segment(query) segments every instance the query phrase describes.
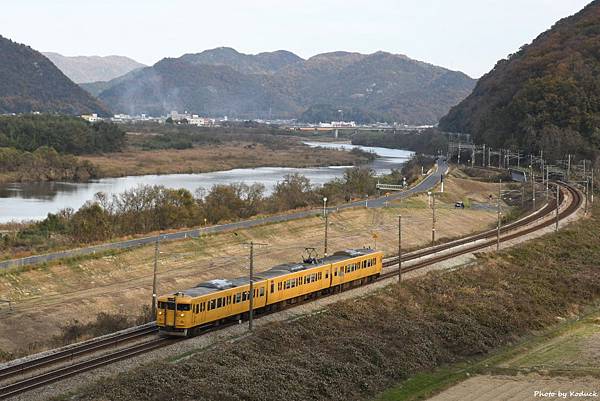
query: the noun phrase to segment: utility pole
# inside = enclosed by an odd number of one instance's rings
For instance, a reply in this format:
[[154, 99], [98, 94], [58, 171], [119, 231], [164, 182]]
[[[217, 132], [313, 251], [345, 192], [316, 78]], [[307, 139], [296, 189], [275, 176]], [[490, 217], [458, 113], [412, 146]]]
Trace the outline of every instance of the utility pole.
[[497, 251], [499, 251], [500, 247], [500, 235], [501, 217], [500, 219], [501, 213], [500, 206], [501, 196], [501, 192], [502, 182], [500, 179], [499, 184], [498, 194], [497, 205]]
[[556, 206], [555, 225], [555, 231], [557, 232], [559, 228], [559, 195], [560, 197], [559, 186], [557, 182], [556, 187]]
[[327, 257], [328, 255], [328, 213], [326, 213], [325, 216], [325, 226], [324, 245], [324, 256]]
[[591, 171], [591, 193], [590, 198], [592, 205], [594, 201], [594, 168], [592, 164]]
[[545, 167], [546, 169], [546, 202], [548, 202], [549, 192], [549, 170], [547, 166]]
[[249, 289], [249, 316], [248, 314], [249, 320], [248, 319], [249, 326], [249, 331], [253, 331], [253, 313], [254, 291], [253, 281], [254, 277], [254, 245], [268, 245], [261, 243], [256, 243], [252, 241], [249, 243], [250, 247], [250, 256], [249, 254], [250, 262]]
[[327, 257], [328, 253], [328, 215], [326, 207], [327, 198], [325, 197], [323, 198], [324, 202], [323, 213], [325, 221], [324, 245], [324, 257]]
[[400, 214], [398, 217], [398, 271], [398, 277], [399, 283], [402, 279], [402, 217]]
[[485, 167], [486, 163], [485, 165], [485, 160], [486, 146], [487, 145], [483, 144], [482, 153], [482, 167]]
[[153, 275], [152, 298], [152, 307], [151, 309], [153, 317], [156, 315], [157, 297], [157, 268], [159, 252], [160, 233], [157, 237], [155, 244], [154, 266], [153, 267]]
[[589, 181], [586, 176], [585, 183], [585, 202], [584, 211], [584, 215], [587, 215], [588, 209], [588, 191]]
[[254, 243], [252, 240], [250, 243], [250, 265], [249, 288], [249, 297], [250, 295], [249, 302], [249, 331], [253, 331], [253, 285], [254, 253]]
[[533, 170], [533, 165], [531, 168], [531, 172], [532, 190], [532, 196], [533, 208], [535, 211], [536, 205], [536, 197], [535, 180], [535, 176]]
[[431, 243], [432, 247], [435, 245], [435, 230], [436, 232], [435, 225], [436, 221], [435, 210], [435, 194], [436, 193], [432, 192], [432, 245]]
[[570, 181], [570, 177], [571, 163], [571, 156], [572, 155], [568, 154], [568, 158], [567, 175], [567, 181]]

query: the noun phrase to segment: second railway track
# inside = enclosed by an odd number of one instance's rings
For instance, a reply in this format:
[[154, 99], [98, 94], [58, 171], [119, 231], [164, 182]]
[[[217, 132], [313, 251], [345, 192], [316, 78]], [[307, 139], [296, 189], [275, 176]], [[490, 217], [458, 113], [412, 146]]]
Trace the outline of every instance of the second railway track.
[[[0, 387], [0, 399], [5, 399], [77, 374], [101, 367], [157, 349], [181, 340], [177, 340], [158, 337], [156, 326], [149, 324], [134, 328], [127, 332], [107, 336], [72, 346], [54, 353], [44, 355], [38, 358], [27, 359], [20, 363], [8, 365], [0, 369], [0, 382], [24, 376]], [[403, 272], [413, 271], [452, 258], [484, 249], [494, 245], [497, 240], [491, 238], [496, 236], [496, 229], [410, 253], [401, 258], [403, 263], [430, 255], [434, 256], [402, 268]], [[545, 220], [533, 225], [535, 221], [554, 213], [557, 204], [552, 202], [526, 217], [502, 227], [500, 242], [508, 241], [531, 233], [554, 224], [554, 220]], [[582, 194], [571, 185], [559, 183], [571, 196], [571, 202], [559, 215], [559, 219], [563, 219], [577, 211], [582, 203]], [[110, 348], [143, 338], [150, 336], [149, 340], [110, 351]], [[383, 267], [390, 267], [398, 264], [398, 256], [384, 259]], [[379, 281], [398, 275], [397, 269], [380, 274]], [[104, 354], [79, 361], [73, 360], [102, 351], [108, 351]], [[460, 248], [440, 255], [436, 253], [452, 250], [452, 248]], [[518, 232], [508, 233], [522, 227], [526, 227]], [[219, 329], [230, 325], [218, 326]], [[54, 365], [60, 365], [55, 368], [50, 368]], [[67, 364], [71, 359], [73, 363]]]

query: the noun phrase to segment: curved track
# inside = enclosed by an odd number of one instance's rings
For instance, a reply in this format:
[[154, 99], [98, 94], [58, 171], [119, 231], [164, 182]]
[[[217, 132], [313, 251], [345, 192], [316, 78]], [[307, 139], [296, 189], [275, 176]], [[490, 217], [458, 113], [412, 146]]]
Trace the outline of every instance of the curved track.
[[[163, 338], [156, 336], [158, 330], [155, 325], [148, 324], [126, 332], [91, 340], [39, 358], [26, 360], [21, 363], [0, 368], [0, 382], [20, 377], [13, 382], [0, 387], [0, 399], [5, 399], [62, 379], [144, 353], [183, 340]], [[403, 272], [413, 271], [454, 257], [484, 249], [496, 244], [496, 229], [414, 252], [402, 257], [402, 262], [413, 260], [457, 247], [460, 249], [427, 259], [402, 268]], [[519, 220], [501, 228], [501, 242], [511, 240], [555, 224], [554, 219], [547, 219], [537, 224], [526, 227], [541, 218], [551, 215], [556, 209], [556, 201], [548, 203], [545, 207]], [[563, 219], [577, 211], [583, 201], [583, 197], [579, 191], [569, 184], [560, 183], [564, 190], [570, 193], [572, 201], [559, 215], [559, 219]], [[105, 354], [68, 364], [68, 361], [103, 350], [107, 352]], [[150, 340], [110, 351], [110, 349], [148, 336]], [[398, 256], [384, 260], [383, 266], [388, 267], [398, 264]], [[397, 276], [397, 269], [380, 275], [379, 280]], [[522, 227], [526, 228], [513, 233], [508, 232]], [[561, 202], [566, 198], [561, 192]], [[229, 325], [222, 325], [219, 329]], [[464, 246], [470, 243], [474, 243], [469, 246]], [[52, 368], [53, 364], [59, 367]]]

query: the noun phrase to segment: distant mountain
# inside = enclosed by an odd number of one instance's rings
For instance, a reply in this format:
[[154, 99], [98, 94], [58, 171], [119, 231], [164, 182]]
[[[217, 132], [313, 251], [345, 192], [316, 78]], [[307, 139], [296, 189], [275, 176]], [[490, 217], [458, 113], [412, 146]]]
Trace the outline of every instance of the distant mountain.
[[35, 111], [78, 115], [86, 113], [97, 113], [104, 116], [109, 113], [106, 107], [69, 79], [48, 59], [38, 52], [25, 45], [19, 44], [0, 36], [0, 113], [26, 113]]
[[145, 65], [124, 56], [108, 56], [104, 57], [96, 56], [80, 56], [70, 57], [51, 52], [42, 53], [47, 57], [67, 76], [76, 83], [86, 83], [102, 81], [108, 81], [124, 75], [136, 69], [145, 67]]
[[541, 34], [529, 45], [525, 45], [514, 54], [496, 64], [495, 68], [480, 79], [471, 95], [451, 110], [440, 122], [440, 129], [470, 133], [478, 143], [485, 143], [494, 147], [514, 146], [534, 152], [542, 150], [546, 156], [561, 158], [567, 153], [577, 153], [589, 158], [600, 152], [600, 0], [595, 0], [575, 15], [559, 21], [549, 30]]
[[209, 115], [225, 115], [241, 118], [297, 118], [312, 107], [311, 118], [317, 118], [314, 110], [327, 110], [348, 109], [372, 119], [406, 122], [412, 124], [434, 123], [453, 106], [469, 94], [476, 82], [464, 74], [410, 59], [405, 56], [382, 52], [366, 55], [357, 53], [339, 52], [321, 54], [305, 60], [287, 51], [279, 51], [254, 55], [243, 54], [229, 48], [219, 48], [196, 54], [188, 54], [176, 59], [164, 59], [153, 66], [142, 69], [122, 79], [109, 82], [98, 96], [115, 111], [133, 114], [143, 113], [156, 115], [165, 114], [172, 110], [184, 110]]
[[180, 57], [180, 60], [196, 65], [228, 66], [241, 73], [248, 74], [271, 74], [278, 71], [285, 66], [303, 61], [303, 59], [293, 53], [283, 50], [265, 53], [260, 53], [256, 55], [248, 55], [240, 53], [231, 48], [222, 47], [195, 54], [187, 54]]

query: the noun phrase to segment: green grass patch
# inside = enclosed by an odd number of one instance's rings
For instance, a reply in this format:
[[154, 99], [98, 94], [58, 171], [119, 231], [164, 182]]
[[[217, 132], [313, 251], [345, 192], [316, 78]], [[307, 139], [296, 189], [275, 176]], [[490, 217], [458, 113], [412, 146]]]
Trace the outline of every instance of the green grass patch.
[[458, 366], [438, 369], [432, 372], [428, 372], [420, 373], [408, 379], [402, 383], [387, 390], [374, 399], [377, 401], [408, 401], [423, 400], [432, 396], [438, 393], [442, 390], [468, 378], [470, 374], [466, 369]]

